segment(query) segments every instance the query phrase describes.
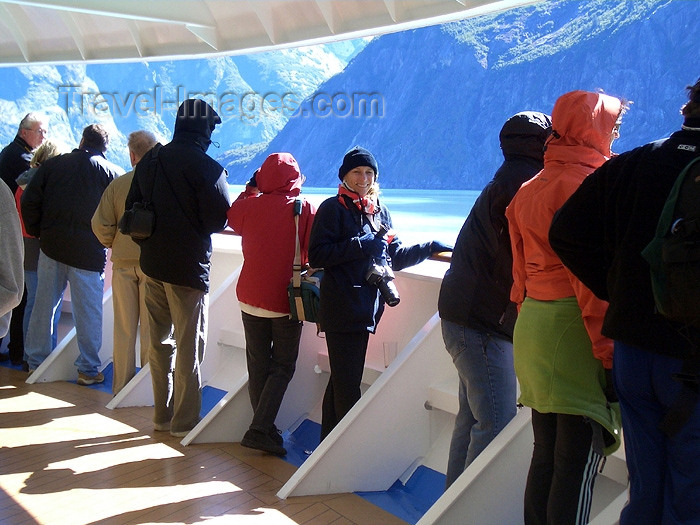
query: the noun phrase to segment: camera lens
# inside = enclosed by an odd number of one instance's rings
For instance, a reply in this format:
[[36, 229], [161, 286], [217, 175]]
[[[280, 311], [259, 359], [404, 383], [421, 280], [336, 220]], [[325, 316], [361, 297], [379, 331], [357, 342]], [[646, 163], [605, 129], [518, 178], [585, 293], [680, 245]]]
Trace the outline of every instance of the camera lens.
[[381, 294], [385, 301], [388, 306], [393, 307], [399, 304], [400, 298], [397, 288], [392, 280], [381, 279], [377, 284]]

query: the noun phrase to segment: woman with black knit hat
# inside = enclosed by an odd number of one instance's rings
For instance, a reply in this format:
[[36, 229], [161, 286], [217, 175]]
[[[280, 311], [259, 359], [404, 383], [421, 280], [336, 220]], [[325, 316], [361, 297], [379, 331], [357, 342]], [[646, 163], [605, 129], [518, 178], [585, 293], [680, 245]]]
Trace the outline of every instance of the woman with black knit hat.
[[373, 154], [358, 145], [345, 155], [338, 174], [341, 181], [337, 195], [324, 201], [318, 209], [311, 232], [309, 251], [309, 262], [312, 267], [326, 269], [321, 283], [320, 318], [321, 329], [325, 332], [331, 372], [329, 382], [323, 399], [321, 439], [324, 439], [361, 396], [360, 387], [370, 332], [374, 333], [383, 312], [385, 301], [393, 307], [399, 300], [391, 290], [393, 271], [420, 263], [434, 253], [453, 249], [437, 241], [428, 242], [405, 247], [391, 232], [393, 225], [388, 209], [379, 202], [378, 166]]

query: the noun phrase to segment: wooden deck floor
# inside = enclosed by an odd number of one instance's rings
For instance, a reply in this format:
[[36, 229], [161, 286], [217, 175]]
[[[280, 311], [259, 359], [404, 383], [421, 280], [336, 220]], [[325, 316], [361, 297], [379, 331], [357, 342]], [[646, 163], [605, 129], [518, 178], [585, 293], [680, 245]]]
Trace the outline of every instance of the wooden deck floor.
[[239, 443], [227, 443], [181, 446], [180, 439], [152, 430], [151, 407], [105, 409], [109, 394], [66, 382], [25, 384], [26, 373], [0, 366], [0, 522], [4, 525], [37, 524], [55, 525], [165, 523], [250, 524], [402, 524], [406, 523], [354, 494], [296, 497], [280, 500], [275, 494], [296, 470], [294, 466], [280, 459], [241, 447]]

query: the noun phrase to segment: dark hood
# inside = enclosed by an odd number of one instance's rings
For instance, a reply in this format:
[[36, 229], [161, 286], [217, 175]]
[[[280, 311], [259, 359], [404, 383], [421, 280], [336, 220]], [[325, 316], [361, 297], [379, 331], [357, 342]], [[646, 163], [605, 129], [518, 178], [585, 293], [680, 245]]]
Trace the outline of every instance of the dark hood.
[[544, 150], [544, 145], [552, 130], [551, 116], [538, 112], [526, 111], [518, 113], [507, 120], [500, 131], [499, 137], [502, 151], [506, 160], [513, 156], [526, 156], [543, 162]]
[[177, 114], [174, 131], [174, 138], [181, 138], [189, 136], [199, 144], [206, 151], [211, 141], [211, 135], [216, 125], [221, 123], [221, 119], [214, 109], [207, 103], [200, 99], [188, 99], [183, 102], [179, 108]]

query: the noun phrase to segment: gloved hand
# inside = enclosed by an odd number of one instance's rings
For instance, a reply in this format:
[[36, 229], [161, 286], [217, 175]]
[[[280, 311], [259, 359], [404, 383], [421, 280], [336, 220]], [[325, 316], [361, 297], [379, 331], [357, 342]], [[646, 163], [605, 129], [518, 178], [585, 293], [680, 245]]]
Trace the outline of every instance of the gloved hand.
[[369, 257], [377, 258], [381, 256], [388, 245], [387, 241], [383, 238], [375, 236], [373, 233], [367, 233], [360, 237], [359, 240], [363, 254]]
[[452, 252], [454, 247], [450, 245], [448, 245], [436, 240], [433, 240], [430, 245], [431, 254], [442, 252]]
[[248, 186], [255, 188], [257, 188], [257, 185], [256, 176], [258, 172], [258, 170], [256, 170], [251, 178], [246, 184]]
[[610, 403], [619, 402], [616, 392], [615, 392], [613, 384], [612, 369], [604, 369], [606, 382], [604, 393], [606, 400]]

